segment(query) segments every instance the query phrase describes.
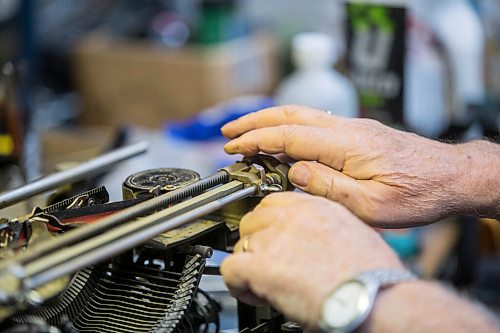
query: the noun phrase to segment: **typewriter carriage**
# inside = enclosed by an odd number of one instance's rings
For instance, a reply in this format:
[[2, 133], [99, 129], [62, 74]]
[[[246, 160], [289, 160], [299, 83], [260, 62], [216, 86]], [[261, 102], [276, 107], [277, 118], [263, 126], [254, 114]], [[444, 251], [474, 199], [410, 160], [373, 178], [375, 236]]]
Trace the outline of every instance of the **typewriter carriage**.
[[[227, 182], [234, 181], [242, 182], [245, 187], [253, 186], [255, 195], [238, 200], [222, 208], [156, 236], [148, 241], [106, 261], [82, 269], [73, 275], [70, 282], [61, 280], [55, 289], [57, 296], [48, 297], [37, 307], [26, 307], [0, 324], [0, 332], [10, 332], [13, 327], [19, 332], [43, 332], [49, 328], [63, 332], [193, 332], [203, 327], [207, 329], [209, 324], [214, 324], [218, 330], [216, 314], [217, 305], [208, 299], [211, 308], [200, 312], [211, 313], [211, 323], [199, 316], [199, 305], [195, 299], [204, 292], [197, 289], [202, 273], [217, 273], [217, 269], [205, 269], [206, 258], [211, 256], [212, 249], [230, 251], [238, 238], [238, 224], [242, 216], [257, 205], [261, 197], [270, 192], [293, 189], [287, 178], [288, 166], [267, 155], [243, 160], [219, 171], [227, 174]], [[200, 177], [193, 171], [181, 169], [146, 170], [128, 177], [123, 184], [124, 201], [143, 201], [198, 182]], [[283, 318], [270, 308], [257, 309], [241, 305], [239, 312], [240, 329], [255, 332], [280, 332]], [[102, 204], [102, 192], [99, 201], [79, 198], [80, 207]], [[56, 207], [62, 211], [72, 209], [75, 201], [74, 197], [67, 207]], [[200, 193], [192, 193], [191, 197]]]

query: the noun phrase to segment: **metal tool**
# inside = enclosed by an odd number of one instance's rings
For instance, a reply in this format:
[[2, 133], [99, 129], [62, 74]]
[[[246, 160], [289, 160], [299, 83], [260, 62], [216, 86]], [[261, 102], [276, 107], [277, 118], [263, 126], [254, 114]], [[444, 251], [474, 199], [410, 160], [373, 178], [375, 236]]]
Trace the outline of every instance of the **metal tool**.
[[147, 150], [148, 146], [147, 142], [137, 142], [137, 143], [121, 148], [115, 150], [84, 163], [78, 165], [70, 169], [46, 176], [40, 179], [19, 187], [13, 190], [0, 194], [0, 209], [29, 198], [34, 195], [39, 194], [63, 184], [77, 181], [93, 175], [98, 174], [104, 170], [124, 160], [137, 155], [143, 153]]
[[[50, 284], [90, 265], [102, 262], [128, 250], [136, 247], [161, 234], [251, 196], [263, 196], [271, 192], [288, 190], [292, 188], [287, 178], [288, 165], [283, 164], [269, 156], [259, 156], [254, 158], [244, 160], [222, 169], [213, 175], [186, 186], [139, 203], [95, 222], [69, 231], [49, 242], [34, 244], [24, 252], [0, 263], [0, 308], [10, 307], [8, 315], [25, 309], [31, 304], [43, 302], [44, 297], [38, 293]], [[196, 282], [196, 277], [189, 278], [190, 274], [188, 268], [185, 273], [185, 280], [179, 286], [181, 291]], [[174, 303], [182, 309], [183, 304]]]
[[196, 182], [200, 180], [199, 174], [191, 170], [175, 168], [159, 168], [138, 172], [129, 176], [124, 182], [122, 186], [123, 194], [123, 199], [129, 199], [157, 195], [175, 190]]

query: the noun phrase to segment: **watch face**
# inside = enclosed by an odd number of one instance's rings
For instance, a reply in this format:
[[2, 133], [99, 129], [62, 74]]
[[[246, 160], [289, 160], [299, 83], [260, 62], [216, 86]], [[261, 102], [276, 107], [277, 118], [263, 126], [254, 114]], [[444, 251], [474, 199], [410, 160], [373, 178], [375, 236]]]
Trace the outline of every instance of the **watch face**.
[[323, 319], [327, 325], [333, 328], [339, 328], [351, 325], [366, 312], [370, 305], [369, 294], [366, 286], [361, 281], [348, 281], [342, 285], [332, 293], [324, 303], [323, 312]]

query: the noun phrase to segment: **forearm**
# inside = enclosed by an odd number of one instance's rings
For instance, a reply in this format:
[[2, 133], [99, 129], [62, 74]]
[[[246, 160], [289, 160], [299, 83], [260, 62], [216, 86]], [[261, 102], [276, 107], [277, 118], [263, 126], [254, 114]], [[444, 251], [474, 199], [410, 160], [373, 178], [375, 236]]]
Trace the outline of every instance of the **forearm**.
[[495, 218], [500, 217], [500, 145], [483, 140], [466, 143], [454, 146], [457, 152], [456, 163], [456, 172], [458, 176], [455, 186], [458, 200], [456, 201], [458, 213], [471, 214]]
[[391, 333], [402, 332], [407, 333], [426, 332], [430, 333], [435, 332], [443, 333], [452, 332], [500, 332], [499, 327], [493, 316], [479, 306], [466, 301], [440, 285], [430, 282], [418, 281], [409, 283], [403, 283], [381, 291], [376, 301], [371, 314], [366, 323], [362, 327], [361, 332], [378, 333], [376, 332]]

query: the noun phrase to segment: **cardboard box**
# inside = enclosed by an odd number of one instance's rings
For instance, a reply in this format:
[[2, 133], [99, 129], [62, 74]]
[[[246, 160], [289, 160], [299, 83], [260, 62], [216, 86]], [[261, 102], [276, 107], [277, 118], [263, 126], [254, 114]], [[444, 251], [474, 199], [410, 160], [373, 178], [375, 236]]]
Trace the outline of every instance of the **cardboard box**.
[[276, 50], [272, 41], [267, 37], [260, 35], [253, 35], [214, 46], [191, 46], [180, 49], [172, 49], [146, 42], [112, 40], [103, 36], [93, 36], [80, 43], [74, 52], [73, 65], [77, 88], [81, 92], [84, 108], [82, 123], [88, 125], [112, 125], [131, 124], [157, 128], [169, 120], [185, 119], [205, 108], [238, 95], [271, 92], [277, 79]]
[[45, 174], [51, 173], [56, 171], [58, 165], [62, 163], [79, 163], [87, 161], [100, 155], [103, 151], [109, 147], [115, 138], [116, 132], [111, 127], [75, 127], [71, 128], [59, 128], [43, 131], [40, 136], [40, 140], [42, 167], [42, 173]]

